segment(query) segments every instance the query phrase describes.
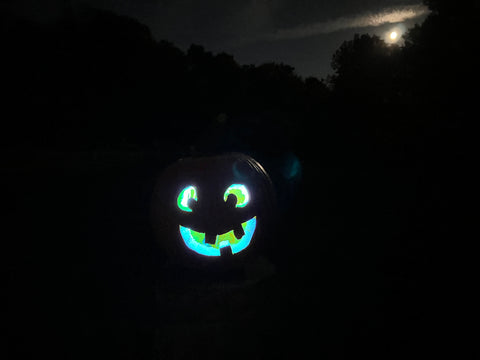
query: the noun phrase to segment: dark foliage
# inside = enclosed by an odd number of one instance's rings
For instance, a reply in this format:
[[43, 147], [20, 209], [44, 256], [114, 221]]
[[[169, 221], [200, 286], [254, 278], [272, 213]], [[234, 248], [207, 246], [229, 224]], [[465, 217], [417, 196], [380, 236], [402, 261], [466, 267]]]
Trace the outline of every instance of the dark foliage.
[[106, 146], [116, 147], [128, 144], [140, 147], [150, 147], [154, 143], [169, 142], [168, 147], [190, 147], [211, 131], [220, 115], [235, 124], [235, 119], [261, 113], [263, 117], [279, 117], [286, 121], [291, 118], [290, 114], [304, 108], [305, 94], [324, 94], [327, 90], [323, 83], [310, 81], [308, 85], [294, 74], [294, 69], [286, 65], [266, 64], [258, 67], [238, 65], [230, 54], [215, 55], [194, 44], [185, 53], [166, 41], [155, 42], [145, 27], [133, 20], [101, 11], [91, 10], [48, 26], [18, 22], [7, 24], [2, 31], [7, 62], [4, 85], [9, 95], [10, 131], [3, 132], [3, 142], [12, 145], [23, 142], [27, 145], [60, 150], [71, 149], [93, 149]]

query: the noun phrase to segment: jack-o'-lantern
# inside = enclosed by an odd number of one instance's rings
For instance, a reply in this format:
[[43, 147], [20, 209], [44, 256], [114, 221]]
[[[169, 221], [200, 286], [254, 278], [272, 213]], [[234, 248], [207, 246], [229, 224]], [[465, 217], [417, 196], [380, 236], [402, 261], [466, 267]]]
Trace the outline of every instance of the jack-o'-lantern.
[[234, 257], [238, 258], [265, 248], [266, 242], [260, 235], [267, 225], [273, 205], [273, 191], [270, 179], [263, 167], [254, 159], [245, 155], [236, 153], [218, 156], [181, 159], [169, 167], [160, 175], [154, 192], [152, 206], [152, 222], [157, 234], [160, 244], [171, 257], [187, 259], [204, 260], [217, 258]]

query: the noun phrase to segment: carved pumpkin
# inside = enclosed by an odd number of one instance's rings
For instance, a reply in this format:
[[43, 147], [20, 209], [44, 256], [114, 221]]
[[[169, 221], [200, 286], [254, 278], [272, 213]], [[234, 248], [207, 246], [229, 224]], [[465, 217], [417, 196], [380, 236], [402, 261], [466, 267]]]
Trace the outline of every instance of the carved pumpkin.
[[249, 253], [256, 252], [265, 247], [265, 242], [258, 240], [272, 210], [273, 194], [272, 185], [269, 177], [261, 165], [251, 157], [241, 154], [231, 154], [219, 156], [181, 159], [166, 169], [159, 178], [154, 193], [152, 207], [152, 221], [160, 243], [170, 256], [181, 258], [207, 259], [244, 256]]

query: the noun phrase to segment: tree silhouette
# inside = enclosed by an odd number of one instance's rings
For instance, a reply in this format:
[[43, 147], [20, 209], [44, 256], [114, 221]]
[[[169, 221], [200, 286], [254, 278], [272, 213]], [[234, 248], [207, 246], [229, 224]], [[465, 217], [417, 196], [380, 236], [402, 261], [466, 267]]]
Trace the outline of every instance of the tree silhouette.
[[426, 2], [434, 12], [421, 24], [408, 31], [405, 37], [405, 47], [403, 52], [405, 57], [405, 76], [417, 84], [410, 84], [410, 91], [414, 91], [411, 97], [419, 99], [425, 103], [429, 103], [444, 107], [448, 105], [452, 111], [462, 103], [467, 103], [473, 100], [469, 89], [478, 77], [478, 66], [476, 65], [478, 57], [475, 34], [476, 28], [479, 18], [478, 11], [475, 11], [475, 2], [458, 3], [443, 1], [431, 1]]
[[350, 101], [361, 103], [371, 103], [380, 104], [392, 101], [392, 97], [395, 93], [395, 80], [398, 70], [398, 58], [399, 48], [396, 46], [388, 45], [376, 35], [372, 36], [367, 34], [361, 35], [356, 34], [353, 40], [345, 41], [335, 53], [333, 56], [332, 67], [335, 73], [330, 79], [331, 83], [335, 90], [336, 94], [346, 97]]
[[438, 14], [447, 15], [449, 14], [464, 15], [471, 11], [477, 10], [480, 8], [480, 4], [475, 0], [467, 0], [460, 3], [446, 0], [424, 0], [424, 2], [429, 8], [431, 10]]
[[[449, 141], [442, 146], [442, 139], [460, 138], [467, 114], [472, 114], [475, 94], [470, 90], [478, 81], [478, 48], [475, 36], [475, 27], [479, 20], [476, 2], [458, 3], [443, 1], [427, 1], [426, 3], [433, 11], [421, 25], [417, 25], [404, 35], [405, 44], [401, 47], [388, 45], [376, 36], [364, 35], [355, 35], [354, 39], [343, 43], [333, 56], [332, 67], [336, 73], [330, 78], [332, 98], [337, 106], [345, 113], [342, 117], [356, 119], [349, 127], [366, 138], [370, 138], [374, 133], [377, 140], [407, 144], [421, 143], [428, 139], [429, 145], [423, 143], [420, 147], [441, 153], [458, 153], [461, 144]], [[355, 104], [355, 108], [341, 109], [344, 103]]]
[[[212, 121], [222, 114], [233, 120], [255, 115], [265, 118], [277, 118], [277, 123], [292, 123], [303, 116], [305, 109], [313, 109], [328, 93], [324, 84], [310, 79], [308, 83], [295, 74], [292, 66], [272, 63], [258, 66], [237, 64], [232, 56], [224, 53], [214, 55], [198, 45], [192, 45], [185, 53], [167, 41], [155, 41], [146, 27], [135, 20], [105, 11], [87, 9], [67, 16], [52, 24], [44, 25], [22, 20], [7, 22], [2, 31], [10, 70], [6, 76], [5, 86], [10, 89], [11, 101], [6, 101], [14, 108], [18, 121], [8, 122], [11, 128], [5, 142], [13, 145], [21, 141], [29, 145], [63, 149], [93, 149], [99, 147], [120, 147], [130, 144], [149, 147], [153, 142], [175, 151], [203, 145], [199, 134], [209, 131]], [[255, 125], [261, 134], [268, 133], [270, 125], [261, 121]], [[259, 138], [255, 146], [264, 146]], [[243, 137], [240, 126], [238, 137]]]

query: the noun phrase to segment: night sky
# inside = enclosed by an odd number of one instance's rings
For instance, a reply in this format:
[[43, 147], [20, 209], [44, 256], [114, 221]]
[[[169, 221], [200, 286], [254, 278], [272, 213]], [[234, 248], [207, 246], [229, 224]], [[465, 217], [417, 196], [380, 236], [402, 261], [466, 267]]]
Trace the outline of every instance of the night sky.
[[210, 0], [201, 1], [183, 0], [49, 0], [50, 5], [39, 5], [32, 0], [16, 1], [14, 5], [18, 13], [44, 21], [53, 19], [60, 14], [66, 3], [70, 3], [74, 10], [86, 5], [110, 10], [121, 15], [126, 15], [137, 19], [148, 26], [157, 40], [165, 39], [185, 50], [193, 43], [203, 45], [206, 49], [215, 53], [226, 52], [233, 55], [240, 64], [259, 64], [267, 62], [282, 62], [295, 67], [297, 73], [302, 76], [326, 77], [331, 72], [330, 63], [332, 55], [342, 42], [351, 39], [355, 33], [366, 33], [379, 35], [384, 38], [392, 29], [399, 29], [400, 33], [411, 27], [416, 23], [421, 23], [428, 13], [428, 9], [423, 5], [421, 0], [370, 0], [366, 1], [346, 0], [331, 1], [295, 0], [234, 0], [230, 1]]

